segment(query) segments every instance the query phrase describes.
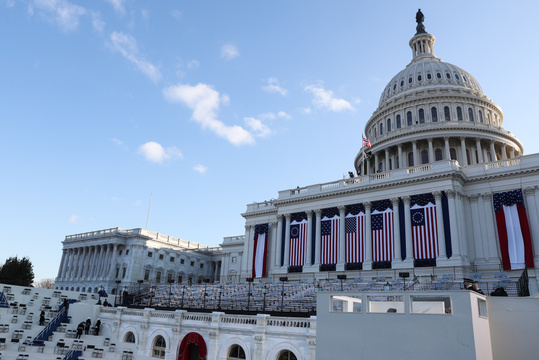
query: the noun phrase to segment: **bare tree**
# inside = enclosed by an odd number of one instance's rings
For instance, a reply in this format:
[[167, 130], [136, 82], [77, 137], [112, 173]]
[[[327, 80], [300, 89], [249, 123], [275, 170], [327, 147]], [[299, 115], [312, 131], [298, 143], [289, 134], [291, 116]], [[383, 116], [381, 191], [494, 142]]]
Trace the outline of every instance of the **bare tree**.
[[42, 279], [34, 283], [34, 287], [39, 288], [49, 289], [53, 289], [54, 287], [54, 279], [50, 278], [44, 278], [46, 279]]

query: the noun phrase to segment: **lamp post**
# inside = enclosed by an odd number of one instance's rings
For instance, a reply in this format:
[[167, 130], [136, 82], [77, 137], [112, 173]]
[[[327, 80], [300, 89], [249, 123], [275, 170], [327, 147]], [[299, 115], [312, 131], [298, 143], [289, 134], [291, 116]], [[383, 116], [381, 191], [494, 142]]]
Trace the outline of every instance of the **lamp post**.
[[184, 303], [184, 298], [186, 290], [185, 285], [184, 285], [181, 290], [182, 296], [181, 308], [183, 309]]
[[343, 291], [343, 281], [347, 279], [347, 275], [345, 274], [339, 274], [341, 275], [337, 275], [337, 277], [340, 281], [341, 287], [341, 291]]
[[172, 289], [172, 285], [174, 282], [174, 280], [172, 279], [168, 279], [169, 285], [169, 308], [171, 305]]
[[410, 275], [410, 273], [408, 272], [399, 272], [399, 277], [403, 278], [404, 284], [403, 291], [407, 290], [406, 289], [406, 277], [407, 279]]
[[218, 305], [218, 309], [221, 310], [221, 300], [223, 289], [222, 285], [220, 285], [218, 289], [219, 299]]
[[250, 298], [252, 294], [251, 291], [251, 285], [254, 279], [252, 278], [246, 278], [246, 282], [247, 281], [249, 285], [248, 296], [247, 311], [251, 310], [250, 309]]
[[285, 282], [289, 279], [286, 277], [280, 277], [279, 279], [282, 283], [282, 289], [281, 293], [282, 297], [281, 306], [281, 312], [283, 312], [284, 308], [284, 304], [285, 286]]
[[205, 279], [203, 280], [204, 284], [204, 289], [203, 306], [204, 310], [206, 307], [206, 300], [207, 294], [208, 296], [206, 289], [207, 291], [207, 284], [209, 281], [209, 279]]
[[264, 284], [263, 290], [262, 288], [263, 298], [263, 312], [265, 312], [266, 306], [266, 300], [267, 288]]
[[137, 280], [137, 281], [139, 285], [139, 295], [141, 292], [141, 286], [144, 280]]
[[118, 289], [119, 285], [121, 282], [121, 280], [117, 280], [115, 281], [116, 285], [115, 298], [115, 305], [117, 305], [118, 301], [117, 302], [118, 296]]
[[152, 306], [152, 302], [155, 292], [155, 290], [153, 286], [150, 289], [150, 295], [149, 293], [150, 299], [149, 305], [150, 307]]

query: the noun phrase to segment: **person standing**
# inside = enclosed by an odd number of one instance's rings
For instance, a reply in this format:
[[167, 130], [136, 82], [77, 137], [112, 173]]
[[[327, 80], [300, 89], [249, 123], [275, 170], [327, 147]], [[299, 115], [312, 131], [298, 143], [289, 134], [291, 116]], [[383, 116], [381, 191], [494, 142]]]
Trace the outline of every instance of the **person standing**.
[[91, 320], [89, 316], [85, 323], [85, 334], [88, 335], [89, 333], [89, 332], [91, 325]]
[[98, 318], [95, 324], [95, 335], [98, 336], [100, 331], [101, 322], [99, 318]]

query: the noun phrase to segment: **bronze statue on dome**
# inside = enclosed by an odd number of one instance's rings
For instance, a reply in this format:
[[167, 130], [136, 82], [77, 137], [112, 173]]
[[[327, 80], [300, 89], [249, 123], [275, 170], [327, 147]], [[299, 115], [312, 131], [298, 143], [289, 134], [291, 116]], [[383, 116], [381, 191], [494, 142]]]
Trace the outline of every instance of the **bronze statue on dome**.
[[424, 17], [423, 12], [422, 14], [421, 9], [418, 9], [418, 11], [416, 14], [416, 21], [418, 24], [416, 28], [416, 35], [423, 33], [426, 33], [425, 28], [424, 24], [423, 26]]

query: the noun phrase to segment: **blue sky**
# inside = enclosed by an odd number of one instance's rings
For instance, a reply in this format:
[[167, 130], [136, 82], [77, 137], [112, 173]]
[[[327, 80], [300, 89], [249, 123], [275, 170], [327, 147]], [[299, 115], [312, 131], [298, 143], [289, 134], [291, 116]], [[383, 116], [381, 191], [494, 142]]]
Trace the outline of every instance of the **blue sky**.
[[486, 94], [504, 110], [504, 128], [513, 132], [523, 142], [526, 154], [539, 152], [537, 116], [531, 111], [537, 102], [538, 6], [537, 2], [475, 1], [434, 2], [430, 1], [263, 1], [0, 0], [0, 116], [2, 176], [0, 218], [2, 226], [0, 261], [10, 256], [29, 256], [35, 267], [36, 279], [56, 277], [64, 235], [116, 227], [145, 228], [149, 199], [154, 193], [148, 229], [212, 246], [221, 244], [223, 237], [243, 234], [245, 204], [277, 198], [279, 190], [336, 180], [353, 169], [353, 160], [360, 147], [363, 127], [378, 104], [379, 97], [387, 82], [412, 60], [408, 42], [415, 32], [415, 12], [421, 6], [427, 31], [436, 37], [435, 52], [439, 57], [466, 70], [478, 80]]

